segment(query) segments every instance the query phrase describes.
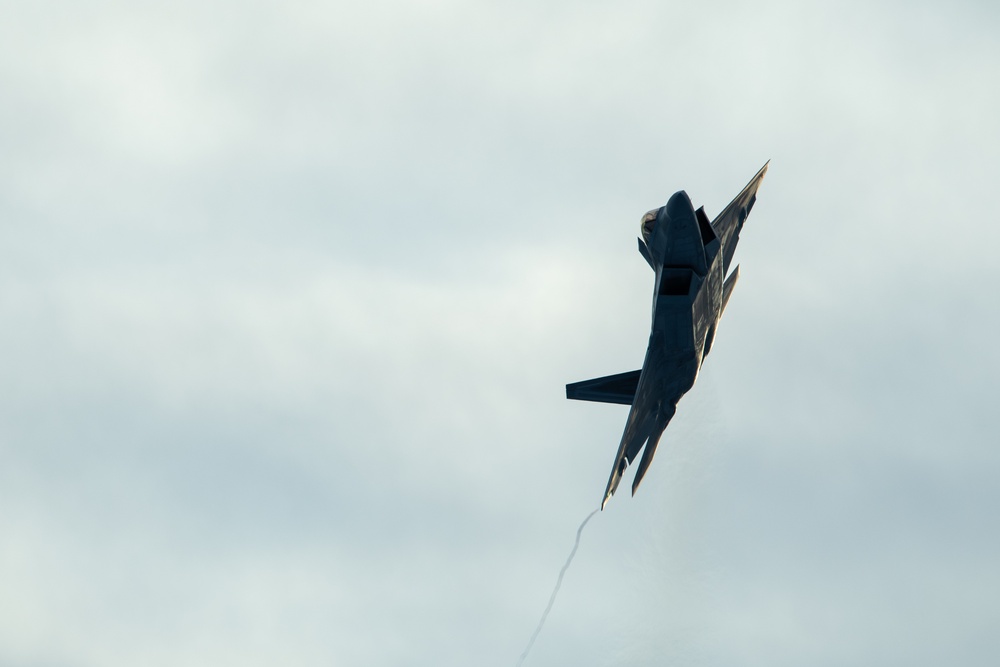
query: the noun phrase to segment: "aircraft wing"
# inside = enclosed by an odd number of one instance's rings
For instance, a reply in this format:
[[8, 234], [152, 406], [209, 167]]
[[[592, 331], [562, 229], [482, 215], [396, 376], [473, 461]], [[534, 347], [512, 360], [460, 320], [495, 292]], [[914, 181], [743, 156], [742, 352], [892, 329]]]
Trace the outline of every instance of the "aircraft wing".
[[587, 380], [566, 385], [566, 397], [570, 399], [632, 405], [641, 373], [641, 369], [624, 373]]
[[656, 412], [633, 404], [629, 414], [624, 433], [614, 463], [602, 503], [602, 509], [615, 492], [625, 471], [638, 454], [648, 438], [654, 424]]
[[756, 193], [768, 167], [769, 160], [743, 189], [711, 223], [712, 227], [721, 241], [723, 252], [723, 272], [727, 274], [739, 239], [740, 231], [756, 200]]
[[652, 373], [645, 372], [651, 367], [652, 345], [647, 352], [634, 394], [633, 400], [619, 448], [617, 452], [602, 504], [602, 509], [615, 492], [627, 467], [632, 463], [647, 440], [656, 425], [659, 404], [653, 395], [651, 384], [655, 384], [651, 379]]

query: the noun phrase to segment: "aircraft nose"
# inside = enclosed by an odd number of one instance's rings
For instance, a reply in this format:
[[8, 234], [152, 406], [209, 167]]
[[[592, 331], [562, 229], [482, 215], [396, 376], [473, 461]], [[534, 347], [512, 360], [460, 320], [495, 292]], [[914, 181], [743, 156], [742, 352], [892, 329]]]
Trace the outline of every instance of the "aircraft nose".
[[671, 219], [678, 220], [694, 216], [694, 208], [690, 199], [686, 192], [682, 190], [671, 196], [666, 206], [667, 213]]
[[686, 192], [680, 191], [671, 196], [666, 206], [666, 218], [669, 222], [663, 249], [663, 265], [692, 268], [700, 277], [707, 273], [707, 262], [702, 235], [691, 201]]

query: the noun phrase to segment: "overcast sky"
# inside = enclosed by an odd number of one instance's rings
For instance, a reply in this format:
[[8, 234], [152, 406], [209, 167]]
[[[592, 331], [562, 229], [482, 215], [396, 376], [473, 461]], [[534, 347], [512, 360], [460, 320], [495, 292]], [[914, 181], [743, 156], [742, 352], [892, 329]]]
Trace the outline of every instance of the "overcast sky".
[[737, 253], [742, 275], [697, 386], [682, 401], [636, 498], [623, 489], [591, 523], [527, 665], [994, 666], [1000, 654], [1000, 445], [996, 424], [1000, 370], [996, 192], [1000, 174], [1000, 13], [992, 2], [596, 1], [151, 2], [0, 1], [0, 553], [0, 666], [87, 667], [262, 665], [513, 665], [526, 646], [581, 520], [600, 503], [628, 409], [564, 400], [565, 383], [640, 367], [648, 334], [652, 274], [635, 249], [639, 218], [681, 188], [714, 217], [768, 158], [773, 160]]

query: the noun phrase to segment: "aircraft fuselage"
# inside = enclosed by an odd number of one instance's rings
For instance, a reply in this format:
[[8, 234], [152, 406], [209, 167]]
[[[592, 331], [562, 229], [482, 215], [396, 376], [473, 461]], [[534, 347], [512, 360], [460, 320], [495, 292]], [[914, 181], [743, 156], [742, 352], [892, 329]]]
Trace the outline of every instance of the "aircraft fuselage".
[[632, 485], [634, 495], [652, 459], [662, 433], [675, 411], [678, 400], [693, 387], [704, 360], [713, 345], [717, 326], [739, 274], [739, 267], [726, 277], [742, 227], [756, 199], [756, 191], [767, 168], [767, 164], [714, 221], [709, 222], [703, 208], [695, 209], [685, 191], [676, 192], [663, 207], [649, 212], [642, 218], [639, 251], [654, 271], [651, 332], [643, 365], [640, 370], [567, 385], [567, 398], [632, 405], [602, 505], [606, 504], [615, 491], [625, 470], [646, 446]]

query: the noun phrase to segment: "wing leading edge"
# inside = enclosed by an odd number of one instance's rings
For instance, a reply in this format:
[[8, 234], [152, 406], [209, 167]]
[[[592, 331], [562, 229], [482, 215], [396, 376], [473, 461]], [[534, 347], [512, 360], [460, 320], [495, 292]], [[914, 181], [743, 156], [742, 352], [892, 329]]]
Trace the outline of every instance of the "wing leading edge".
[[722, 242], [723, 252], [723, 273], [727, 275], [738, 242], [741, 229], [756, 200], [756, 193], [769, 165], [769, 160], [742, 190], [710, 224]]

